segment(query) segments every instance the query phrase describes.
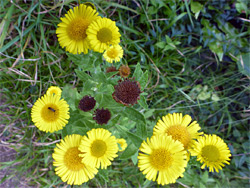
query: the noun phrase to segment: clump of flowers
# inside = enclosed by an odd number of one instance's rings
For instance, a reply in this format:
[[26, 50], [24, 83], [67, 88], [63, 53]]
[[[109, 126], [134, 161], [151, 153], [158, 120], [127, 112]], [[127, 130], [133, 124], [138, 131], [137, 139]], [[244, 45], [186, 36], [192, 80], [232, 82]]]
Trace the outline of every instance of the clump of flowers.
[[190, 152], [192, 156], [196, 156], [198, 161], [202, 163], [201, 169], [203, 169], [207, 166], [210, 172], [219, 172], [225, 165], [223, 164], [229, 164], [231, 154], [229, 149], [223, 140], [219, 137], [215, 135], [207, 135], [202, 132], [197, 132], [201, 129], [196, 121], [191, 122], [192, 120], [188, 114], [184, 116], [180, 113], [175, 113], [171, 114], [168, 114], [158, 121], [153, 130], [153, 136], [149, 139], [147, 137], [147, 142], [143, 141], [139, 149], [140, 151], [138, 157], [138, 166], [140, 170], [145, 175], [148, 180], [157, 181], [157, 183], [163, 185], [171, 183], [175, 183], [178, 178], [182, 177], [190, 157]]
[[[139, 152], [137, 157], [139, 170], [145, 175], [146, 179], [154, 181], [161, 185], [175, 183], [178, 178], [183, 176], [189, 160], [190, 156], [196, 156], [198, 161], [202, 163], [201, 169], [208, 167], [211, 172], [219, 172], [225, 164], [229, 164], [231, 155], [227, 144], [219, 137], [215, 135], [204, 135], [197, 121], [193, 121], [190, 115], [184, 115], [181, 113], [168, 114], [159, 119], [153, 129], [153, 136], [147, 138], [141, 143], [137, 136], [122, 128], [118, 128], [120, 122], [118, 122], [123, 114], [127, 115], [128, 120], [130, 115], [133, 121], [140, 121], [139, 126], [143, 123], [146, 127], [146, 122], [142, 114], [131, 107], [139, 102], [142, 107], [147, 107], [145, 96], [139, 96], [146, 85], [148, 76], [146, 72], [142, 73], [139, 62], [136, 67], [135, 76], [138, 80], [134, 78], [128, 78], [131, 72], [129, 65], [123, 65], [119, 67], [120, 81], [118, 77], [110, 79], [102, 72], [100, 67], [86, 66], [79, 66], [82, 72], [76, 68], [76, 72], [84, 86], [79, 94], [77, 89], [73, 90], [69, 90], [63, 94], [68, 101], [68, 104], [62, 97], [62, 92], [59, 87], [51, 86], [44, 95], [35, 102], [31, 110], [31, 118], [35, 125], [39, 130], [52, 133], [63, 129], [69, 121], [72, 129], [72, 133], [77, 131], [78, 134], [69, 134], [68, 129], [65, 131], [70, 135], [66, 135], [56, 146], [52, 155], [54, 160], [55, 172], [63, 181], [71, 185], [80, 185], [94, 178], [99, 169], [107, 169], [118, 156], [119, 152], [123, 152], [125, 156], [133, 153], [131, 149], [130, 141], [123, 138], [116, 138], [117, 135], [127, 134], [132, 141], [139, 145]], [[110, 63], [121, 61], [124, 52], [122, 48], [119, 44], [121, 35], [115, 22], [108, 18], [104, 18], [100, 17], [93, 3], [86, 2], [69, 10], [61, 20], [56, 31], [58, 38], [59, 44], [69, 52], [75, 54], [88, 53], [90, 49], [96, 52], [103, 53], [103, 58]], [[115, 123], [118, 131], [113, 134], [108, 130], [99, 127], [105, 123], [107, 129], [113, 130]], [[115, 72], [119, 72], [114, 66], [106, 68], [106, 73]], [[71, 110], [76, 117], [70, 118], [69, 111]], [[100, 58], [95, 59], [93, 64], [98, 63]], [[114, 116], [111, 122], [111, 111]], [[68, 91], [70, 93], [68, 97], [65, 96]], [[78, 112], [77, 107], [83, 112]], [[75, 94], [71, 94], [74, 90]]]
[[105, 60], [110, 63], [119, 62], [123, 55], [123, 49], [119, 44], [121, 35], [119, 32], [119, 28], [117, 27], [115, 22], [108, 18], [104, 18], [100, 17], [93, 3], [86, 2], [69, 10], [61, 20], [56, 31], [59, 43], [63, 48], [65, 47], [67, 51], [73, 54], [80, 54], [82, 53], [87, 54], [90, 49], [96, 52], [102, 53]]
[[74, 135], [69, 135], [62, 139], [60, 143], [55, 146], [54, 152], [52, 156], [54, 160], [53, 164], [56, 168], [55, 169], [55, 173], [61, 178], [63, 182], [67, 182], [67, 184], [74, 185], [80, 185], [85, 182], [95, 177], [95, 173], [96, 175], [98, 171], [96, 168], [90, 166], [86, 163], [82, 163], [82, 157], [78, 155], [82, 154], [82, 153], [78, 148], [80, 145], [81, 141], [83, 137], [81, 135], [73, 134]]
[[73, 8], [68, 11], [64, 18], [61, 18], [62, 23], [61, 21], [58, 25], [58, 29], [57, 27], [56, 34], [57, 34], [59, 43], [63, 48], [66, 47], [66, 51], [68, 51], [71, 53], [75, 54], [79, 54], [83, 52], [84, 54], [88, 53], [88, 50], [91, 49], [90, 46], [89, 42], [87, 38], [87, 32], [86, 32], [92, 22], [101, 17], [98, 16], [98, 12], [89, 6], [82, 4], [78, 6]]

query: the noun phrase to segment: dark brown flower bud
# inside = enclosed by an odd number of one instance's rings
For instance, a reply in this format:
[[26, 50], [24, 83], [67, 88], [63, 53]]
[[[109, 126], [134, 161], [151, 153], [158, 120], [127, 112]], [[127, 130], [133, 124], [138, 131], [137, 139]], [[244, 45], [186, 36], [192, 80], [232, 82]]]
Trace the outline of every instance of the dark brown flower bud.
[[95, 106], [96, 102], [96, 101], [93, 97], [89, 96], [85, 96], [80, 100], [79, 105], [79, 109], [85, 112], [92, 110]]
[[119, 103], [123, 104], [127, 106], [136, 104], [140, 97], [141, 89], [140, 91], [140, 86], [139, 82], [136, 81], [131, 79], [125, 78], [127, 79], [121, 80], [118, 83], [118, 85], [114, 86], [115, 91], [114, 92], [112, 95], [115, 101]]
[[97, 123], [101, 125], [103, 124], [107, 124], [111, 117], [111, 114], [109, 110], [107, 109], [101, 108], [103, 109], [96, 109], [94, 115], [93, 119], [96, 120]]
[[130, 68], [126, 65], [122, 65], [119, 69], [119, 73], [121, 77], [127, 78], [130, 74]]

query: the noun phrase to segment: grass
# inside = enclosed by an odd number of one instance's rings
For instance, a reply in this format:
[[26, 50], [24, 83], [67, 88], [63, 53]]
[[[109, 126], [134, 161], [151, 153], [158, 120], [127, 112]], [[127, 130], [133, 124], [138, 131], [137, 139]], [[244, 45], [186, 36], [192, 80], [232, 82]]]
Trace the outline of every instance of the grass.
[[[115, 1], [111, 2], [98, 0], [94, 2], [100, 14], [116, 21], [122, 35], [122, 44], [126, 53], [121, 63], [127, 63], [133, 72], [138, 61], [144, 71], [148, 70], [149, 74], [148, 84], [144, 91], [148, 93], [147, 100], [149, 110], [142, 110], [147, 120], [147, 135], [152, 135], [152, 128], [160, 117], [168, 113], [179, 112], [191, 115], [200, 125], [203, 131], [210, 134], [216, 134], [223, 138], [229, 146], [233, 156], [230, 165], [226, 166], [220, 173], [208, 173], [200, 168], [199, 164], [194, 160], [192, 160], [183, 177], [174, 184], [165, 187], [249, 187], [249, 181], [249, 108], [249, 77], [240, 71], [237, 63], [230, 54], [236, 57], [248, 52], [249, 35], [237, 38], [236, 32], [247, 32], [248, 22], [240, 20], [237, 28], [233, 23], [234, 19], [223, 18], [223, 12], [211, 10], [206, 6], [205, 12], [196, 20], [190, 8], [190, 4], [180, 1], [165, 3], [158, 1]], [[72, 62], [63, 49], [59, 46], [55, 32], [56, 26], [59, 22], [59, 17], [64, 15], [68, 9], [76, 5], [77, 1], [32, 1], [31, 3], [20, 1], [15, 2], [1, 1], [0, 20], [0, 36], [1, 117], [1, 129], [0, 138], [8, 138], [5, 142], [1, 141], [0, 145], [14, 148], [18, 153], [16, 160], [0, 164], [1, 169], [16, 164], [15, 173], [25, 177], [25, 184], [41, 187], [68, 187], [54, 174], [53, 161], [51, 156], [56, 142], [60, 140], [60, 135], [40, 132], [34, 125], [30, 116], [31, 107], [38, 98], [45, 93], [47, 88], [51, 85], [63, 87], [68, 84], [81, 90], [82, 82], [76, 75], [74, 70], [79, 66]], [[147, 181], [134, 164], [136, 157], [124, 160], [116, 159], [108, 171], [101, 171], [94, 180], [89, 181], [86, 185], [90, 187], [158, 187], [154, 182]], [[220, 44], [224, 46], [224, 57], [221, 62], [209, 46], [215, 39], [201, 31], [204, 27], [201, 23], [201, 19], [208, 19], [215, 27], [209, 32], [214, 33], [218, 31], [222, 36], [225, 32], [219, 24], [223, 21], [231, 24], [225, 36], [232, 36], [239, 44], [230, 43], [230, 38], [223, 39]], [[232, 9], [225, 8], [224, 12], [228, 12], [233, 18], [245, 16]], [[224, 2], [225, 7], [232, 6], [233, 2]], [[215, 1], [211, 1], [211, 6], [221, 6]], [[216, 22], [215, 16], [220, 17], [220, 21]], [[103, 64], [102, 71], [108, 65]], [[212, 14], [212, 20], [208, 15]]]

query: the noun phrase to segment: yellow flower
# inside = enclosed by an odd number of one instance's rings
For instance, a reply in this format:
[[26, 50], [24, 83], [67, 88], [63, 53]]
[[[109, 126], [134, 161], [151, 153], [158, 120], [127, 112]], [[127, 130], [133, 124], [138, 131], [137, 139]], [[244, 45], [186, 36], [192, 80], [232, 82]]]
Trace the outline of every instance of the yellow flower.
[[60, 99], [60, 96], [56, 95], [49, 95], [45, 94], [45, 95], [38, 99], [33, 106], [31, 112], [31, 117], [36, 127], [42, 131], [49, 132], [53, 132], [57, 131], [61, 129], [68, 123], [69, 115], [69, 106], [65, 100], [64, 99]]
[[73, 134], [74, 135], [69, 135], [62, 139], [60, 143], [55, 147], [54, 152], [52, 156], [54, 160], [53, 164], [56, 168], [55, 169], [55, 173], [61, 178], [63, 182], [67, 182], [67, 184], [81, 185], [82, 183], [86, 182], [90, 179], [94, 178], [95, 174], [99, 171], [95, 168], [93, 168], [86, 164], [81, 162], [82, 158], [78, 155], [82, 153], [78, 150], [82, 137], [81, 135]]
[[111, 134], [109, 131], [102, 128], [96, 128], [98, 129], [93, 129], [87, 132], [88, 136], [84, 136], [79, 147], [79, 150], [83, 153], [79, 155], [79, 156], [83, 157], [82, 162], [88, 164], [93, 167], [99, 168], [101, 165], [101, 169], [105, 169], [108, 167], [107, 166], [111, 165], [111, 161], [116, 157], [117, 157], [118, 147], [115, 136], [111, 136]]
[[200, 167], [204, 170], [205, 166], [209, 167], [209, 172], [214, 172], [214, 168], [216, 172], [218, 172], [225, 166], [224, 163], [229, 164], [230, 159], [229, 157], [231, 156], [230, 151], [227, 145], [221, 138], [216, 135], [207, 135], [203, 136], [200, 136], [194, 144], [191, 150], [190, 151], [192, 156], [197, 156], [197, 161], [199, 161], [204, 164]]
[[104, 50], [109, 49], [107, 48], [111, 45], [115, 45], [119, 44], [120, 40], [120, 36], [119, 30], [114, 21], [111, 20], [107, 18], [99, 18], [90, 24], [86, 32], [87, 34], [87, 38], [88, 38], [92, 49], [97, 52], [103, 53]]
[[110, 63], [113, 63], [113, 61], [115, 62], [119, 62], [120, 60], [123, 56], [123, 50], [121, 46], [119, 45], [115, 45], [108, 47], [106, 51], [104, 52], [103, 56], [106, 61]]
[[47, 91], [46, 94], [49, 95], [57, 95], [61, 97], [62, 90], [58, 87], [54, 86], [50, 86]]
[[157, 135], [153, 136], [149, 139], [147, 137], [147, 142], [143, 141], [139, 149], [140, 151], [138, 158], [138, 166], [140, 170], [144, 174], [146, 174], [146, 178], [149, 180], [157, 181], [157, 183], [163, 185], [171, 183], [175, 183], [177, 178], [181, 176], [182, 177], [184, 172], [187, 165], [187, 161], [186, 158], [187, 156], [182, 143], [176, 140], [173, 140], [171, 136], [161, 135]]
[[117, 143], [121, 146], [120, 147], [119, 151], [124, 151], [126, 149], [127, 145], [126, 140], [122, 138], [118, 139], [116, 139]]
[[153, 134], [168, 135], [172, 136], [173, 139], [179, 141], [184, 145], [184, 149], [189, 149], [194, 141], [202, 134], [204, 133], [200, 132], [197, 132], [201, 129], [197, 122], [195, 121], [190, 124], [192, 120], [190, 116], [188, 115], [183, 116], [181, 113], [174, 113], [172, 114], [166, 114], [168, 115], [162, 117], [162, 120], [159, 120], [153, 130]]
[[98, 13], [93, 9], [89, 6], [81, 4], [80, 5], [68, 11], [64, 18], [60, 18], [62, 22], [58, 24], [58, 29], [57, 27], [56, 34], [57, 34], [59, 43], [63, 48], [66, 47], [66, 51], [68, 51], [71, 53], [75, 54], [83, 52], [84, 54], [88, 53], [88, 49], [90, 49], [89, 43], [88, 43], [86, 31], [90, 24], [95, 20], [99, 18]]

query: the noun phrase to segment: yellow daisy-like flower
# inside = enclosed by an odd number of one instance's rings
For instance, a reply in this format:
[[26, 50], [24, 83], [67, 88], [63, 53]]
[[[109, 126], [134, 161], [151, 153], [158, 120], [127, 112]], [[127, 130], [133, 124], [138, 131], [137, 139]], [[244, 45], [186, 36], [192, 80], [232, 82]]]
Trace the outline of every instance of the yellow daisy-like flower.
[[174, 113], [172, 114], [166, 114], [168, 115], [162, 117], [162, 120], [159, 120], [153, 130], [153, 134], [168, 135], [172, 136], [173, 139], [179, 141], [184, 145], [184, 149], [189, 149], [194, 141], [202, 134], [204, 133], [200, 132], [197, 132], [201, 129], [197, 122], [195, 121], [190, 124], [192, 120], [191, 116], [187, 115], [184, 116], [180, 113]]
[[104, 50], [109, 49], [107, 48], [111, 45], [115, 45], [119, 44], [120, 40], [120, 36], [119, 30], [114, 21], [111, 20], [107, 18], [99, 18], [90, 24], [86, 32], [87, 33], [87, 37], [93, 50], [97, 52], [103, 53]]
[[102, 128], [96, 128], [98, 129], [93, 129], [87, 132], [88, 136], [84, 136], [79, 147], [79, 149], [83, 154], [78, 155], [82, 157], [83, 157], [82, 162], [90, 165], [93, 167], [99, 168], [101, 165], [101, 169], [105, 169], [108, 167], [107, 166], [111, 165], [111, 161], [116, 157], [117, 157], [118, 147], [115, 136], [111, 136], [111, 134], [109, 131]]
[[88, 53], [88, 49], [90, 49], [89, 43], [88, 43], [86, 31], [90, 24], [95, 20], [99, 18], [98, 13], [93, 9], [89, 6], [82, 4], [80, 4], [80, 5], [68, 11], [64, 18], [60, 18], [62, 22], [58, 24], [58, 29], [57, 27], [56, 33], [58, 37], [59, 43], [63, 48], [66, 47], [66, 51], [68, 51], [71, 53], [75, 54], [83, 52], [84, 54]]
[[60, 99], [60, 96], [56, 95], [49, 95], [45, 94], [45, 95], [38, 99], [33, 106], [31, 112], [31, 116], [32, 120], [37, 128], [42, 131], [49, 132], [53, 132], [57, 131], [61, 129], [68, 123], [68, 119], [70, 118], [69, 113], [69, 106], [65, 100], [64, 99]]
[[177, 178], [184, 175], [183, 174], [187, 165], [187, 161], [186, 158], [187, 156], [182, 143], [176, 140], [173, 140], [171, 136], [161, 135], [157, 135], [153, 136], [149, 139], [148, 137], [147, 142], [143, 141], [139, 149], [140, 151], [138, 158], [138, 166], [140, 170], [144, 174], [146, 174], [146, 178], [149, 180], [157, 181], [157, 183], [163, 185], [171, 183], [175, 183]]
[[61, 178], [63, 182], [67, 182], [67, 184], [81, 185], [82, 183], [86, 182], [90, 179], [94, 178], [95, 174], [99, 171], [95, 168], [90, 167], [90, 166], [85, 163], [82, 163], [82, 158], [78, 155], [82, 153], [78, 150], [82, 137], [81, 135], [73, 134], [74, 135], [69, 135], [62, 139], [60, 143], [55, 147], [54, 152], [52, 156], [54, 160], [53, 164], [56, 168], [55, 169], [55, 173]]
[[123, 50], [121, 46], [119, 45], [115, 45], [108, 47], [108, 49], [104, 52], [103, 56], [107, 62], [112, 63], [114, 62], [112, 61], [116, 62], [119, 62], [120, 60], [123, 56]]
[[209, 172], [214, 172], [214, 168], [216, 172], [218, 172], [225, 166], [224, 163], [229, 164], [230, 159], [229, 157], [231, 156], [230, 151], [227, 145], [219, 136], [215, 135], [207, 135], [203, 136], [200, 136], [194, 144], [191, 150], [190, 151], [192, 156], [197, 156], [197, 161], [199, 161], [204, 164], [200, 167], [204, 170], [205, 166], [209, 167]]
[[49, 95], [57, 95], [61, 97], [62, 90], [58, 87], [54, 86], [50, 86], [47, 91], [46, 94]]
[[116, 139], [117, 142], [120, 146], [119, 151], [124, 151], [126, 149], [127, 145], [126, 140], [122, 138], [118, 139]]

